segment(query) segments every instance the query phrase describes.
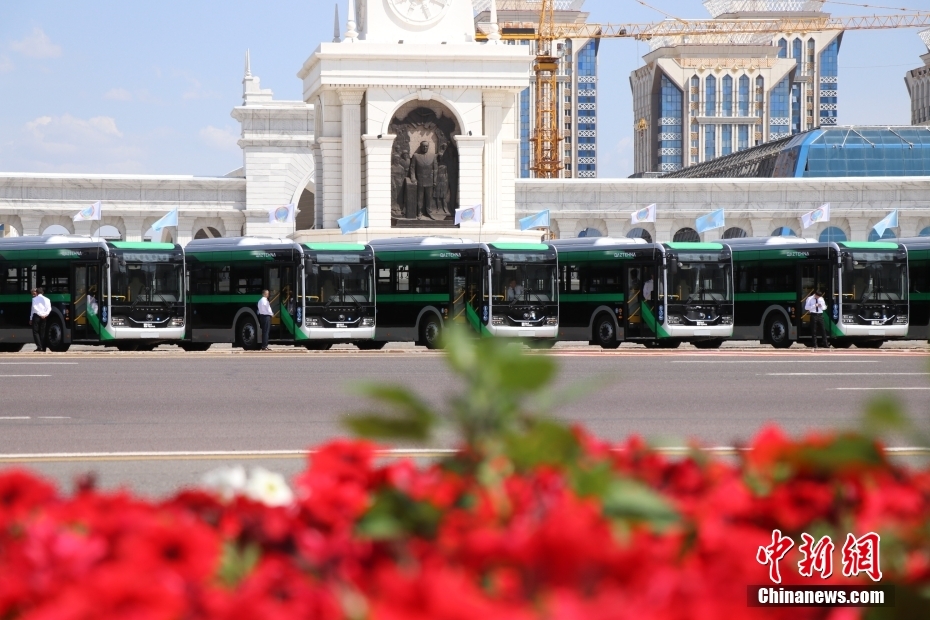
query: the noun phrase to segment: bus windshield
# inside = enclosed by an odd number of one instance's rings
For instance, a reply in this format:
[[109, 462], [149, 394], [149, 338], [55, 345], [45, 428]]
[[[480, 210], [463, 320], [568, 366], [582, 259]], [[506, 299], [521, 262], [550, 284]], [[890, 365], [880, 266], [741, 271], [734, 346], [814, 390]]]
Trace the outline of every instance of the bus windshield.
[[542, 262], [553, 260], [545, 255], [525, 254], [514, 255], [504, 254], [501, 272], [492, 276], [492, 293], [494, 301], [508, 303], [548, 303], [557, 301], [557, 269], [554, 262]]
[[174, 303], [183, 300], [183, 266], [181, 262], [138, 262], [127, 256], [118, 258], [111, 269], [112, 295], [114, 303], [128, 303], [134, 305], [138, 303]]
[[853, 254], [853, 270], [848, 270], [844, 265], [843, 272], [843, 300], [854, 302], [887, 301], [898, 301], [906, 298], [907, 284], [906, 263], [900, 259], [895, 260], [895, 254], [874, 252]]
[[674, 303], [684, 303], [710, 301], [732, 301], [732, 290], [729, 263], [721, 262], [719, 255], [682, 254], [677, 257], [679, 265], [676, 274], [669, 273], [670, 300]]
[[372, 264], [349, 263], [331, 264], [310, 263], [307, 267], [307, 301], [311, 303], [321, 303], [325, 304], [342, 302], [357, 303], [371, 303], [373, 290], [372, 281]]

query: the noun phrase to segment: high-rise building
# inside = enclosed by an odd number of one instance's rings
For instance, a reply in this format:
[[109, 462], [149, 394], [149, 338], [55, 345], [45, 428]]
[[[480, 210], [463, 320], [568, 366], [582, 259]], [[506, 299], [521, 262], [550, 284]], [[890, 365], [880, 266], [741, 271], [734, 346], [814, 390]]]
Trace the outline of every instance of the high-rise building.
[[[563, 169], [560, 178], [595, 178], [597, 174], [597, 57], [600, 40], [588, 38], [558, 40], [555, 44], [555, 51], [559, 58], [557, 85], [558, 114], [563, 140], [561, 144]], [[529, 46], [530, 54], [535, 55], [534, 27], [539, 23], [540, 0], [497, 0], [498, 23], [527, 24], [525, 39], [507, 40], [508, 44]], [[519, 174], [521, 178], [531, 178], [535, 145], [531, 142], [536, 123], [536, 91], [534, 83], [519, 96], [520, 156]], [[553, 17], [557, 24], [585, 24], [589, 14], [580, 10], [585, 0], [555, 0]], [[476, 11], [475, 23], [481, 31], [490, 21], [490, 0], [472, 0]]]
[[[837, 125], [838, 108], [838, 55], [842, 38], [841, 31], [765, 34], [698, 35], [685, 38], [657, 38], [650, 41], [651, 50], [644, 58], [645, 64], [632, 73], [630, 79], [634, 100], [634, 168], [636, 175], [670, 172], [816, 127]], [[704, 5], [714, 19], [732, 20], [788, 17], [827, 17], [821, 10], [824, 0], [705, 0]]]
[[925, 30], [920, 33], [921, 38], [927, 46], [929, 52], [921, 56], [925, 66], [910, 71], [905, 75], [905, 80], [911, 100], [911, 125], [930, 125], [930, 30]]

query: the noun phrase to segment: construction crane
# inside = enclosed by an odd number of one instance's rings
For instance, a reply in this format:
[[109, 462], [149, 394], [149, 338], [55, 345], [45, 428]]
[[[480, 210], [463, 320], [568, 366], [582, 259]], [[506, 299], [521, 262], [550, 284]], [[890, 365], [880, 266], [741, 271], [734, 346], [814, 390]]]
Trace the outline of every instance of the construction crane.
[[558, 57], [553, 53], [556, 40], [579, 38], [629, 38], [650, 42], [653, 48], [679, 43], [710, 45], [718, 44], [759, 43], [766, 35], [816, 32], [834, 30], [868, 30], [923, 27], [930, 26], [930, 12], [916, 12], [899, 15], [879, 15], [860, 17], [813, 16], [739, 19], [667, 19], [657, 23], [633, 24], [556, 24], [554, 18], [555, 0], [541, 0], [540, 16], [537, 23], [501, 23], [500, 28], [502, 40], [532, 40], [536, 42], [536, 59], [534, 65], [536, 88], [535, 130], [531, 139], [535, 156], [531, 168], [537, 178], [557, 178], [563, 167], [559, 147], [562, 138], [557, 115], [557, 83]]

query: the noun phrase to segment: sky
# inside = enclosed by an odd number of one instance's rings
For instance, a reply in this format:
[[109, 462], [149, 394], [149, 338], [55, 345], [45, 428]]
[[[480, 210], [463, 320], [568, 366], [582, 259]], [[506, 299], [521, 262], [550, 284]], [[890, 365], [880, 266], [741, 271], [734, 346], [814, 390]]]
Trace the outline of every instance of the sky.
[[[159, 2], [11, 0], [5, 3], [0, 29], [0, 172], [46, 172], [222, 175], [242, 165], [238, 125], [229, 114], [241, 102], [244, 50], [251, 49], [252, 71], [278, 99], [301, 99], [301, 83], [295, 74], [321, 41], [332, 41], [334, 0], [278, 0], [262, 2], [241, 0], [163, 0]], [[903, 78], [907, 70], [923, 66], [919, 56], [928, 52], [914, 29], [846, 32], [840, 54], [839, 124], [910, 124], [909, 100]], [[603, 40], [599, 54], [599, 178], [625, 177], [632, 173], [633, 110], [628, 76], [640, 63], [649, 46], [629, 39]], [[586, 0], [591, 22], [649, 22], [663, 19], [663, 15], [632, 0]], [[699, 0], [650, 0], [650, 4], [675, 17], [705, 18], [709, 15]], [[892, 11], [847, 5], [853, 3], [874, 4], [868, 0], [848, 0], [825, 4], [825, 10], [835, 15], [867, 15]], [[884, 0], [883, 4], [930, 11], [930, 0]], [[340, 14], [344, 20], [348, 0], [339, 0]]]

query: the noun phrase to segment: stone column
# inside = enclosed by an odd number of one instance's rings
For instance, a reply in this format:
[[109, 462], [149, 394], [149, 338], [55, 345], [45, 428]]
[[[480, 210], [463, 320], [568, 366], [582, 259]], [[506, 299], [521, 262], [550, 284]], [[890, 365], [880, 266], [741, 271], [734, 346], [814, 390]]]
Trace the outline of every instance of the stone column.
[[123, 221], [125, 228], [124, 240], [127, 241], [138, 242], [142, 241], [145, 230], [143, 228], [144, 218], [140, 217], [128, 217], [124, 216]]
[[22, 214], [21, 219], [23, 236], [35, 236], [40, 234], [42, 216], [37, 214]]
[[504, 115], [503, 107], [507, 100], [508, 93], [501, 91], [487, 91], [483, 93], [484, 113], [484, 131], [486, 138], [484, 154], [484, 200], [483, 205], [485, 222], [498, 222], [500, 217], [502, 146], [502, 138], [501, 134]]
[[391, 224], [391, 156], [395, 135], [376, 136], [366, 135], [362, 137], [364, 143], [366, 155], [367, 203], [370, 228], [390, 228]]
[[320, 188], [318, 206], [322, 213], [323, 229], [337, 228], [336, 220], [343, 217], [343, 185], [342, 138], [332, 137], [323, 137], [318, 139], [321, 152], [322, 168], [322, 182]]
[[361, 192], [362, 183], [361, 156], [361, 103], [365, 93], [364, 89], [345, 89], [338, 92], [342, 110], [341, 128], [342, 160], [342, 216], [348, 215], [362, 208]]
[[[482, 203], [484, 197], [483, 184], [484, 177], [483, 172], [483, 153], [485, 145], [485, 136], [453, 136], [459, 153], [459, 204], [455, 208], [471, 207]], [[484, 221], [488, 221], [486, 212], [483, 216]]]
[[672, 241], [673, 229], [675, 223], [674, 219], [657, 219], [654, 225], [655, 234], [654, 237], [654, 242], [659, 243], [668, 242]]

